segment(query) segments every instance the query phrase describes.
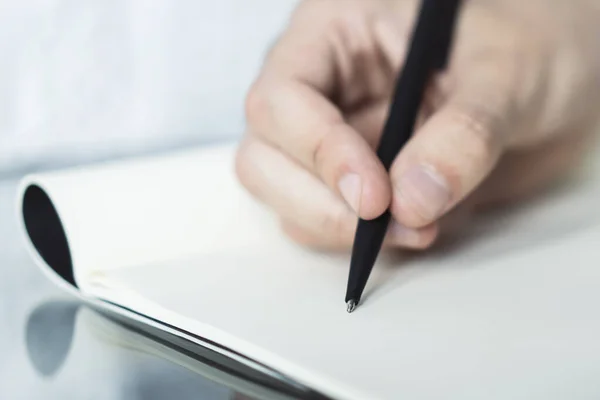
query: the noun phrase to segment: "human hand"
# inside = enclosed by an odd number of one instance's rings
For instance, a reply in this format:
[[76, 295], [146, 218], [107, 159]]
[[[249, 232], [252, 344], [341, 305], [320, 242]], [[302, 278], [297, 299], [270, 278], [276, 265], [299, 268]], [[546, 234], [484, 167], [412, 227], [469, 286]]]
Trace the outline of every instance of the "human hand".
[[299, 243], [322, 247], [351, 247], [358, 217], [374, 219], [391, 206], [394, 221], [384, 245], [421, 249], [432, 245], [445, 218], [460, 213], [523, 199], [539, 191], [575, 167], [594, 132], [600, 95], [600, 51], [594, 38], [600, 37], [600, 9], [588, 0], [566, 2], [501, 0], [466, 1], [462, 9], [448, 71], [432, 79], [414, 136], [398, 156], [388, 174], [377, 159], [375, 152], [399, 69], [402, 63], [419, 3], [413, 0], [345, 0], [343, 8], [338, 0], [305, 0], [295, 12], [286, 31], [268, 54], [262, 71], [247, 97], [248, 130], [238, 152], [235, 169], [242, 184], [281, 217], [284, 231]]

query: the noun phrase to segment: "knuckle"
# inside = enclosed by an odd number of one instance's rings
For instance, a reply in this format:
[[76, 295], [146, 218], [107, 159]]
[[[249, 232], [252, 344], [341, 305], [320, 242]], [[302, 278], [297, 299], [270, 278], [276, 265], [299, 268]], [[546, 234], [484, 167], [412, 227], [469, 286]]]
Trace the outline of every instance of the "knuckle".
[[322, 170], [322, 166], [324, 157], [324, 153], [326, 152], [326, 141], [327, 135], [319, 136], [313, 146], [312, 155], [311, 154], [310, 166], [314, 171], [319, 172]]
[[486, 165], [495, 160], [499, 156], [498, 136], [495, 131], [494, 127], [495, 123], [494, 119], [488, 111], [480, 107], [472, 108], [468, 111], [454, 111], [453, 116], [456, 123], [461, 127], [461, 131], [460, 135], [464, 138], [464, 145], [463, 150], [466, 154], [465, 155], [477, 165]]

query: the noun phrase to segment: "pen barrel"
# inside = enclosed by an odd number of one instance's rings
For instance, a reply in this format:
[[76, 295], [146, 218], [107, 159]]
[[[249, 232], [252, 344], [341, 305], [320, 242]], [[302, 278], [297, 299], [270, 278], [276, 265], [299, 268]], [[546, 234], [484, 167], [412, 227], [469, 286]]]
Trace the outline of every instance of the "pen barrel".
[[353, 299], [359, 302], [368, 280], [370, 274], [384, 240], [389, 222], [392, 217], [388, 210], [382, 216], [372, 220], [359, 220], [352, 252], [350, 271], [347, 288], [345, 302]]
[[436, 54], [432, 61], [432, 67], [436, 70], [442, 70], [446, 68], [449, 61], [449, 57], [453, 46], [454, 32], [455, 23], [458, 16], [462, 0], [441, 0], [441, 6], [445, 8], [439, 12], [439, 20], [437, 29], [438, 33], [437, 38], [437, 47]]
[[[453, 28], [460, 0], [423, 0], [411, 39], [410, 47], [401, 73], [396, 83], [392, 101], [377, 152], [378, 157], [386, 170], [389, 170], [397, 155], [412, 136], [427, 85], [433, 73], [444, 67], [447, 61]], [[391, 216], [389, 208], [384, 214], [373, 220], [359, 220], [353, 247], [348, 284], [345, 301], [354, 300], [359, 301], [384, 240]]]
[[388, 170], [401, 149], [408, 141], [412, 135], [421, 104], [423, 99], [426, 86], [435, 68], [435, 64], [439, 62], [441, 28], [443, 27], [441, 12], [447, 11], [443, 4], [445, 0], [423, 0], [419, 18], [413, 31], [411, 43], [402, 72], [396, 83], [395, 91], [387, 120], [383, 130], [382, 137], [377, 151], [377, 155], [387, 171]]

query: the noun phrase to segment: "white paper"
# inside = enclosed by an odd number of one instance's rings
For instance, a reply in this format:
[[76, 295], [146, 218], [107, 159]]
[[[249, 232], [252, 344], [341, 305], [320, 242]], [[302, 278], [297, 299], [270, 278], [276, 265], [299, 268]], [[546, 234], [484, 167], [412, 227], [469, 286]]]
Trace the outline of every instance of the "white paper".
[[[77, 283], [84, 289], [89, 275], [116, 268], [139, 265], [217, 250], [235, 251], [239, 249], [273, 245], [282, 239], [273, 226], [277, 221], [239, 186], [234, 174], [234, 158], [235, 144], [229, 143], [213, 147], [196, 149], [160, 157], [151, 157], [98, 165], [93, 167], [29, 176], [22, 181], [18, 203], [20, 208], [23, 195], [30, 185], [40, 186], [52, 201], [67, 235]], [[29, 249], [38, 262], [43, 263], [28, 240]], [[18, 209], [19, 217], [22, 225], [22, 210]]]
[[[326, 255], [295, 247], [283, 239], [272, 217], [240, 189], [234, 178], [231, 146], [138, 163], [120, 164], [89, 171], [28, 178], [44, 187], [54, 201], [69, 237], [78, 279], [88, 295], [108, 299], [226, 346], [333, 397], [343, 399], [597, 399], [600, 395], [600, 319], [597, 312], [600, 301], [600, 224], [598, 167], [563, 191], [548, 196], [544, 200], [478, 225], [460, 245], [416, 258], [383, 254], [372, 277], [363, 303], [353, 315], [346, 314], [343, 299], [348, 267], [348, 255]], [[162, 210], [154, 226], [147, 217]], [[200, 180], [205, 184], [189, 185]]]
[[[600, 254], [596, 250], [600, 237], [600, 228], [596, 226], [564, 237], [508, 252], [466, 250], [462, 252], [419, 259], [380, 263], [370, 285], [370, 295], [356, 312], [350, 315], [345, 312], [343, 298], [348, 261], [345, 257], [320, 257], [314, 254], [264, 254], [247, 257], [226, 253], [152, 267], [111, 271], [106, 281], [118, 282], [116, 294], [120, 301], [148, 314], [231, 348], [336, 398], [345, 399], [565, 399], [591, 399], [600, 396], [600, 384], [596, 376], [600, 370], [600, 319], [597, 312], [600, 301]], [[167, 278], [171, 285], [161, 285]]]
[[[594, 399], [600, 397], [600, 384], [596, 378], [600, 368], [600, 325], [597, 309], [600, 302], [600, 213], [596, 206], [600, 193], [600, 182], [592, 174], [584, 180], [529, 206], [481, 224], [459, 247], [416, 258], [403, 258], [384, 253], [371, 279], [364, 304], [352, 315], [346, 314], [343, 300], [348, 264], [348, 256], [317, 254], [297, 248], [276, 247], [259, 251], [251, 255], [217, 251], [192, 259], [113, 271], [103, 278], [110, 291], [97, 287], [96, 295], [112, 297], [138, 310], [225, 345], [329, 395], [341, 399]], [[161, 285], [167, 279], [171, 285]]]

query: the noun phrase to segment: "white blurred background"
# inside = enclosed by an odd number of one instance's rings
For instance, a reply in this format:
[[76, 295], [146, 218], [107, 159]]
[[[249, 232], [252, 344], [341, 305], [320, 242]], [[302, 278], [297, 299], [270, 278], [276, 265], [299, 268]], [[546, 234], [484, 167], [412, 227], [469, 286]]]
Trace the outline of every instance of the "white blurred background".
[[244, 129], [243, 103], [245, 94], [260, 66], [265, 53], [283, 27], [298, 0], [0, 0], [0, 176], [43, 166], [64, 165], [181, 146], [193, 143], [239, 137]]
[[[30, 361], [28, 335], [32, 313], [47, 300], [64, 295], [39, 270], [26, 252], [18, 229], [14, 206], [17, 182], [23, 173], [36, 169], [53, 168], [148, 152], [167, 151], [172, 148], [240, 137], [244, 128], [243, 104], [246, 91], [258, 71], [265, 53], [284, 26], [297, 0], [0, 0], [0, 294], [0, 398], [57, 399], [114, 399], [161, 398], [162, 389], [177, 389], [180, 398], [226, 399], [228, 391], [166, 364], [92, 343], [89, 330], [80, 329], [64, 366], [52, 377], [41, 375]], [[57, 347], [51, 340], [52, 332], [42, 326], [32, 330], [41, 337], [41, 356], [49, 360]], [[58, 336], [70, 327], [56, 319]]]

